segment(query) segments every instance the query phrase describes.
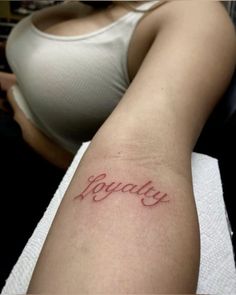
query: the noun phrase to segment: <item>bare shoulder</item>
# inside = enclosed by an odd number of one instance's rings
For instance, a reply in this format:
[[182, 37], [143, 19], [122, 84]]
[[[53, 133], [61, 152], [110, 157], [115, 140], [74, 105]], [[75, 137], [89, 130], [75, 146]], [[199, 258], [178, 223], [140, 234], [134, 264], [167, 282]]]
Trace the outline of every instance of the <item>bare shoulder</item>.
[[[190, 42], [192, 46], [192, 53], [196, 52], [196, 48], [202, 46], [203, 51], [202, 54], [206, 54], [207, 49], [211, 51], [211, 55], [218, 55], [219, 61], [227, 59], [233, 64], [235, 64], [236, 54], [236, 37], [234, 25], [224, 5], [219, 1], [201, 1], [195, 0], [191, 1], [185, 0], [180, 0], [176, 1], [167, 1], [160, 11], [156, 10], [154, 12], [152, 21], [155, 21], [155, 17], [158, 18], [158, 24], [154, 40], [152, 44], [161, 42], [163, 47], [169, 47], [171, 43], [179, 43], [182, 48], [182, 53], [184, 50], [187, 54], [190, 50]], [[199, 59], [202, 53], [198, 52]], [[176, 52], [173, 47], [174, 52]]]
[[155, 19], [158, 20], [158, 26], [156, 26], [157, 31], [164, 26], [170, 25], [173, 23], [179, 22], [180, 23], [186, 21], [198, 23], [203, 21], [204, 23], [208, 22], [208, 24], [217, 22], [222, 25], [222, 22], [230, 24], [233, 28], [233, 25], [225, 7], [220, 1], [201, 1], [195, 0], [191, 1], [185, 0], [180, 0], [176, 1], [165, 1], [164, 5], [160, 7], [162, 9], [157, 9], [153, 11], [152, 20], [155, 24]]
[[181, 38], [181, 34], [184, 32], [190, 36], [189, 41], [193, 39], [195, 35], [195, 33], [202, 38], [208, 34], [222, 36], [222, 42], [225, 42], [224, 38], [234, 43], [234, 36], [235, 32], [233, 24], [228, 14], [226, 9], [220, 1], [179, 0], [177, 1], [161, 1], [162, 3], [144, 17], [142, 21], [140, 22], [130, 43], [128, 58], [128, 67], [131, 80], [135, 77], [144, 59], [155, 40], [158, 39], [162, 32], [167, 32], [167, 41], [177, 35]]
[[[160, 60], [161, 56], [160, 52], [163, 51], [164, 55], [162, 55], [167, 57], [167, 52], [178, 57], [182, 54], [185, 56], [191, 56], [198, 59], [200, 62], [206, 58], [208, 62], [212, 61], [216, 58], [218, 66], [221, 64], [222, 68], [233, 67], [235, 66], [236, 58], [236, 38], [234, 25], [225, 7], [220, 1], [179, 0], [177, 1], [166, 1], [158, 15], [158, 9], [154, 11], [152, 18], [155, 22], [155, 17], [158, 18], [158, 25], [156, 28], [156, 34], [150, 50], [152, 53], [152, 59], [156, 59]], [[210, 67], [214, 63], [210, 63]], [[153, 46], [155, 49], [151, 50]]]

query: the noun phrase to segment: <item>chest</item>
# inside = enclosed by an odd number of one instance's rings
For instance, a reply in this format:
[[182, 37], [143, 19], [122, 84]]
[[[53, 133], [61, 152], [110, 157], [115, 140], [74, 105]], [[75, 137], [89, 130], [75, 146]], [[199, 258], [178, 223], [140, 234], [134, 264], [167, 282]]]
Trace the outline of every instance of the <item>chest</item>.
[[[61, 36], [78, 36], [92, 33], [104, 28], [119, 20], [131, 12], [129, 7], [118, 5], [109, 9], [101, 11], [93, 11], [88, 7], [81, 8], [79, 3], [73, 3], [70, 5], [61, 5], [42, 11], [34, 16], [33, 21], [36, 28], [43, 32], [54, 35]], [[143, 14], [135, 28], [130, 40], [127, 55], [127, 68], [130, 80], [134, 78], [137, 72], [155, 37], [159, 24], [158, 18], [155, 11], [153, 11], [146, 14]], [[162, 7], [155, 9], [157, 10]]]

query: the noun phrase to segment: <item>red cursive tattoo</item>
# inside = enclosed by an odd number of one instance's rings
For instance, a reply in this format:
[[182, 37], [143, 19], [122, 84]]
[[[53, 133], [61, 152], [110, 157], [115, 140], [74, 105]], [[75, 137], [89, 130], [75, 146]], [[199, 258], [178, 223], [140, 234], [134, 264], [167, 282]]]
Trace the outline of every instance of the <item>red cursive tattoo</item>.
[[105, 181], [107, 177], [107, 173], [103, 173], [96, 176], [93, 175], [88, 178], [88, 184], [82, 192], [73, 199], [75, 200], [79, 199], [82, 200], [91, 194], [94, 202], [98, 202], [104, 200], [113, 194], [117, 192], [133, 194], [140, 198], [141, 204], [146, 207], [151, 207], [156, 205], [160, 203], [166, 203], [170, 201], [167, 194], [160, 191], [154, 188], [152, 181], [148, 181], [141, 186], [136, 184], [130, 183], [114, 182], [116, 181], [109, 182]]

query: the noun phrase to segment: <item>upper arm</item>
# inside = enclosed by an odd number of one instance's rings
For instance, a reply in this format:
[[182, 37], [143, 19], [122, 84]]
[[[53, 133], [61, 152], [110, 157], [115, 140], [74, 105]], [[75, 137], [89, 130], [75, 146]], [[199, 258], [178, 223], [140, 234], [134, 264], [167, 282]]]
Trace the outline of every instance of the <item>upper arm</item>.
[[[235, 52], [236, 46], [234, 28], [226, 11], [219, 2], [211, 1], [174, 1], [169, 4], [169, 10], [158, 31], [155, 39], [136, 76], [118, 106], [98, 133], [102, 139], [101, 146], [105, 145], [107, 150], [111, 142], [117, 141], [117, 149], [126, 148], [130, 145], [132, 154], [135, 147], [145, 150], [149, 153], [152, 146], [158, 147], [158, 153], [160, 154], [160, 142], [170, 146], [181, 146], [186, 149], [192, 149], [207, 118], [227, 87], [235, 67], [236, 56]], [[116, 154], [116, 148], [112, 147], [112, 154]]]

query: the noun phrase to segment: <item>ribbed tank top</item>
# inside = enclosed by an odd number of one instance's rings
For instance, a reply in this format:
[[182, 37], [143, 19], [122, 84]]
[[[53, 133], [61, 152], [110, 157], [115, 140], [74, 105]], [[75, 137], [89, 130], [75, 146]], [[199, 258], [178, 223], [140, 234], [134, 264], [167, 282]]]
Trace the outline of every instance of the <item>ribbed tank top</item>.
[[[84, 135], [93, 126], [100, 126], [112, 112], [128, 88], [130, 83], [127, 67], [127, 59], [129, 43], [136, 25], [145, 12], [131, 11], [114, 22], [94, 32], [77, 36], [59, 36], [46, 33], [36, 28], [32, 22], [32, 14], [18, 23], [9, 36], [6, 49], [7, 58], [10, 65], [17, 78], [17, 85], [13, 86], [12, 92], [16, 102], [29, 120], [51, 139], [67, 150], [75, 154], [83, 141], [89, 140]], [[145, 10], [160, 1], [152, 1], [142, 4], [137, 8]]]

